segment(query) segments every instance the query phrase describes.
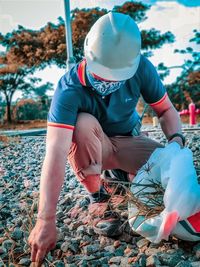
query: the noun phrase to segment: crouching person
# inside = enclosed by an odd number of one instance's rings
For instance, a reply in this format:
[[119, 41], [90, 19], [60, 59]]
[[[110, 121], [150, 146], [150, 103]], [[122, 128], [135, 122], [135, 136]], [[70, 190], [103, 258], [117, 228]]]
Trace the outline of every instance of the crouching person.
[[[139, 30], [132, 18], [123, 14], [110, 12], [102, 17], [95, 23], [86, 37], [84, 45], [84, 53], [85, 57], [60, 79], [52, 101], [48, 117], [46, 152], [41, 175], [39, 207], [36, 225], [31, 232], [28, 240], [31, 247], [31, 260], [39, 262], [43, 259], [48, 251], [55, 247], [56, 241], [56, 207], [64, 178], [67, 156], [77, 178], [87, 191], [91, 201], [88, 212], [101, 211], [104, 224], [106, 219], [103, 213], [109, 211], [106, 204], [110, 197], [110, 193], [101, 182], [100, 176], [103, 170], [113, 170], [114, 176], [119, 179], [122, 177], [128, 181], [130, 173], [134, 176], [139, 168], [146, 162], [154, 150], [162, 145], [141, 134], [139, 128], [140, 118], [135, 109], [140, 96], [153, 108], [159, 118], [163, 132], [170, 142], [176, 141], [182, 146], [183, 139], [179, 116], [169, 99], [165, 89], [154, 67], [149, 60], [140, 54], [141, 38]], [[115, 214], [110, 214], [106, 229], [108, 236], [114, 230], [117, 235], [117, 226]], [[101, 220], [97, 223], [101, 226]]]

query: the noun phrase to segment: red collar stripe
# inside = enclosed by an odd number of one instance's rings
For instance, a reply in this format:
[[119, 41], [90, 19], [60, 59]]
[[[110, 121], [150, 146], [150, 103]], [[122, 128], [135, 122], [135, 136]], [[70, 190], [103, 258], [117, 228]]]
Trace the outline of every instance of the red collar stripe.
[[86, 60], [84, 58], [83, 62], [82, 60], [78, 67], [78, 76], [80, 83], [84, 86], [86, 86], [85, 73]]

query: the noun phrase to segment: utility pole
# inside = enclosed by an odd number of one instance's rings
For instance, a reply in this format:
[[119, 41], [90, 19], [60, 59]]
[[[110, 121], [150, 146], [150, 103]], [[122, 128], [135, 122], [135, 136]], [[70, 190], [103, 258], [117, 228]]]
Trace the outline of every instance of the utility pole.
[[67, 58], [66, 63], [67, 71], [69, 71], [75, 64], [75, 60], [73, 56], [72, 38], [71, 26], [70, 15], [70, 0], [64, 0], [65, 18], [65, 22], [66, 36], [66, 40]]

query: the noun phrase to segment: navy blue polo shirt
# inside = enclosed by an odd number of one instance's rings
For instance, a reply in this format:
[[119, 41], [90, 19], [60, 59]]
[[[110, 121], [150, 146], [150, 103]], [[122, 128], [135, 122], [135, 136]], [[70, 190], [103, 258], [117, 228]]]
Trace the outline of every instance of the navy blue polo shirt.
[[154, 105], [163, 101], [167, 94], [155, 68], [149, 60], [143, 56], [141, 56], [140, 64], [135, 75], [129, 79], [116, 91], [107, 96], [103, 97], [96, 92], [89, 83], [89, 82], [85, 73], [85, 66], [86, 62], [84, 60], [75, 65], [71, 70], [61, 77], [53, 97], [48, 115], [48, 126], [68, 128], [73, 130], [76, 125], [77, 117], [78, 113], [82, 112], [86, 112], [91, 114], [98, 120], [104, 131], [108, 136], [125, 135], [132, 131], [138, 120], [139, 116], [135, 109], [140, 96], [150, 105]]

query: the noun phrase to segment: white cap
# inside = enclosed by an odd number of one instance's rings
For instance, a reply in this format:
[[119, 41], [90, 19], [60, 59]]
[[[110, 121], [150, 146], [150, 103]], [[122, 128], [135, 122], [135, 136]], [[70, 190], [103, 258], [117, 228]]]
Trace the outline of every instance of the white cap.
[[140, 32], [137, 25], [134, 21], [130, 16], [115, 12], [110, 12], [97, 20], [90, 30], [85, 39], [84, 46], [84, 52], [88, 67], [89, 71], [105, 79], [109, 80], [118, 81], [125, 80], [130, 78], [134, 75], [137, 70], [140, 60], [141, 38]]

